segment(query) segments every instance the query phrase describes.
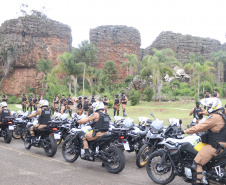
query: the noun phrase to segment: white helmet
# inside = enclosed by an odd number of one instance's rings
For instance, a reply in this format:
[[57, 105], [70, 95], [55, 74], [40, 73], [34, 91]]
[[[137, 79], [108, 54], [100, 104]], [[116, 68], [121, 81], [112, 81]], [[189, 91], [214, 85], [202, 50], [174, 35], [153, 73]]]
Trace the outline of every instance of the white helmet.
[[202, 105], [207, 106], [205, 107], [209, 107], [208, 112], [209, 113], [215, 112], [216, 111], [222, 108], [222, 104], [219, 98], [215, 98], [215, 97], [213, 98], [205, 98], [200, 101]]
[[2, 102], [1, 105], [2, 108], [7, 107], [7, 103], [6, 102]]
[[105, 109], [104, 106], [103, 102], [96, 102], [92, 104], [92, 106], [94, 109], [94, 111], [103, 110]]
[[49, 102], [46, 100], [42, 100], [38, 103], [40, 103], [40, 107], [48, 106], [47, 107], [49, 106]]

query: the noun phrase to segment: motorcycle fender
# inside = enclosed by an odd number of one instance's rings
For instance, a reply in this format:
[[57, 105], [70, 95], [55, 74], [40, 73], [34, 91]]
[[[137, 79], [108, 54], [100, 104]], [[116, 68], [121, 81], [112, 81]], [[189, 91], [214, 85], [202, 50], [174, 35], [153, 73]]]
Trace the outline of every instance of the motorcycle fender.
[[163, 149], [160, 149], [156, 151], [160, 152], [163, 156], [161, 160], [160, 165], [160, 166], [163, 165], [165, 158], [166, 154], [167, 156], [167, 151]]

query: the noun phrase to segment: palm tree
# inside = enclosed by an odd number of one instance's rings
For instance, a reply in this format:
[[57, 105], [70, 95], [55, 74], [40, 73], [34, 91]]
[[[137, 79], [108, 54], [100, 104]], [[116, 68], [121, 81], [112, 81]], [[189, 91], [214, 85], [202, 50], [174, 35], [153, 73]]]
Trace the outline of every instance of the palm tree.
[[40, 59], [38, 63], [37, 64], [36, 69], [35, 67], [36, 72], [36, 76], [38, 73], [42, 73], [43, 77], [41, 81], [42, 81], [42, 92], [43, 94], [44, 86], [44, 79], [47, 74], [50, 73], [53, 67], [53, 65], [51, 61], [50, 60], [46, 60], [46, 62], [44, 59]]
[[130, 76], [133, 76], [133, 72], [137, 72], [138, 70], [138, 66], [140, 63], [138, 60], [136, 55], [134, 54], [128, 55], [130, 54], [125, 54], [124, 57], [127, 58], [128, 61], [124, 62], [121, 66], [121, 70], [122, 69], [126, 67], [127, 69], [127, 77], [128, 75], [128, 69], [129, 71]]
[[108, 82], [110, 90], [111, 92], [111, 89], [112, 83], [116, 82], [116, 81], [118, 77], [118, 71], [116, 67], [116, 63], [115, 65], [114, 61], [109, 60], [105, 62], [103, 68], [103, 72], [106, 77], [106, 81]]
[[149, 55], [145, 56], [142, 62], [143, 63], [143, 67], [141, 71], [140, 70], [141, 78], [147, 77], [146, 78], [151, 76], [151, 79], [153, 84], [155, 88], [158, 92], [158, 100], [161, 101], [161, 92], [163, 83], [163, 79], [166, 73], [170, 75], [171, 77], [174, 73], [174, 71], [172, 67], [176, 65], [180, 65], [176, 58], [174, 53], [173, 50], [169, 49], [165, 49], [161, 50], [153, 49], [154, 53], [153, 57]]
[[220, 83], [223, 81], [224, 81], [224, 64], [226, 64], [226, 52], [224, 52], [221, 50], [217, 52], [211, 52], [210, 56], [210, 60], [214, 63], [217, 70], [217, 82]]

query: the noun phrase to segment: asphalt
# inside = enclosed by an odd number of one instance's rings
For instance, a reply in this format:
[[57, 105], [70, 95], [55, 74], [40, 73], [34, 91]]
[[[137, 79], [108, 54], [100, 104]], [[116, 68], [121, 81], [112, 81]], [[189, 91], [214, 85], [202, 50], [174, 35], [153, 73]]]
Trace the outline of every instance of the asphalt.
[[[126, 165], [124, 169], [121, 173], [117, 174], [112, 174], [108, 172], [105, 168], [101, 166], [102, 162], [90, 162], [79, 159], [73, 163], [66, 162], [62, 155], [62, 143], [58, 148], [56, 155], [53, 157], [47, 157], [44, 152], [43, 148], [36, 148], [32, 146], [30, 150], [26, 150], [22, 140], [13, 139], [11, 143], [9, 144], [4, 143], [2, 136], [0, 139], [0, 185], [13, 185], [11, 184], [19, 185], [41, 185], [45, 184], [52, 185], [97, 185], [117, 185], [115, 184], [124, 185], [134, 185], [155, 184], [149, 177], [147, 173], [145, 167], [140, 169], [136, 166], [135, 161], [136, 160], [135, 153], [131, 153], [125, 152], [126, 161]], [[181, 178], [177, 177], [170, 183], [171, 185], [178, 184], [183, 185], [187, 184]]]

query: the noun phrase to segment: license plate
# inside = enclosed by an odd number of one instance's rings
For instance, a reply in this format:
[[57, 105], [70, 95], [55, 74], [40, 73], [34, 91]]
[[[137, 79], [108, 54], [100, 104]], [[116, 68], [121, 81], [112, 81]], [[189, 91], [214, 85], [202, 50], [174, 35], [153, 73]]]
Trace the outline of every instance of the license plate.
[[59, 133], [54, 133], [54, 138], [57, 139], [61, 139], [61, 134]]
[[9, 126], [9, 128], [8, 126], [9, 130], [14, 130], [14, 126]]
[[126, 150], [130, 150], [130, 147], [128, 142], [124, 143], [123, 143], [125, 151]]

